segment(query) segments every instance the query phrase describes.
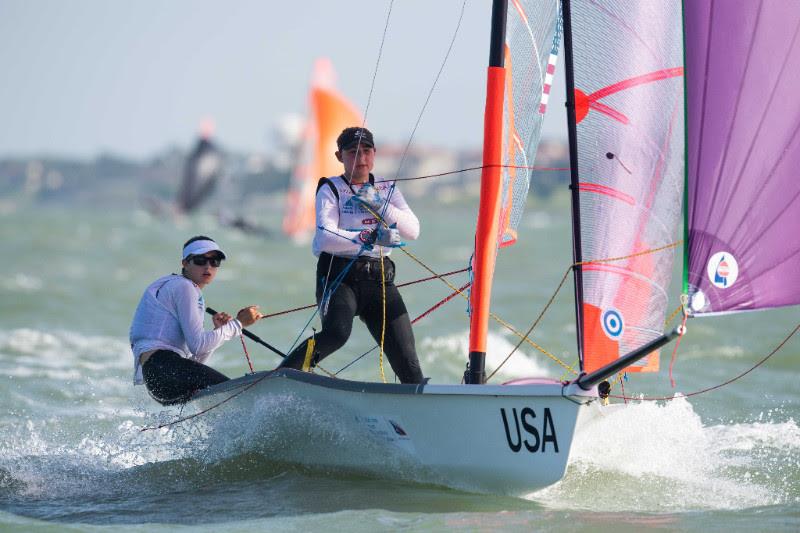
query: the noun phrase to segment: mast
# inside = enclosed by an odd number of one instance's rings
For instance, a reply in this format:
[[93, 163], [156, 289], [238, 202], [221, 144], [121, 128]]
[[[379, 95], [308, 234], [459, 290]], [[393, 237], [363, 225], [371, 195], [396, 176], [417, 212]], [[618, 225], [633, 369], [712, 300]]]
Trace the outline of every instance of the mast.
[[489, 64], [487, 74], [487, 91], [484, 121], [483, 167], [481, 177], [481, 190], [475, 242], [474, 277], [470, 300], [471, 306], [469, 352], [469, 369], [465, 376], [465, 382], [471, 384], [485, 383], [485, 362], [491, 292], [498, 238], [500, 201], [502, 185], [501, 179], [503, 112], [505, 86], [504, 50], [508, 0], [493, 0]]
[[[582, 261], [580, 216], [580, 209], [577, 141], [574, 72], [571, 14], [570, 0], [562, 0], [562, 13], [564, 44], [566, 90], [566, 105], [568, 128], [568, 134], [570, 161], [570, 181], [572, 212], [573, 251], [573, 264], [577, 265]], [[583, 339], [583, 283], [581, 266], [573, 266], [574, 282], [576, 325], [576, 335], [580, 368], [584, 368]]]

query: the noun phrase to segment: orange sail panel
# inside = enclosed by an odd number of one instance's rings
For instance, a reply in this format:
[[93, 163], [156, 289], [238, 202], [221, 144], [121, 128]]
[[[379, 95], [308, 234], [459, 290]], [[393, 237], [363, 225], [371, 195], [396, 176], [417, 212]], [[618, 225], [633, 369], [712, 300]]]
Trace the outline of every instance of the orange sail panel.
[[320, 59], [315, 64], [309, 96], [309, 119], [304, 129], [298, 164], [295, 168], [287, 195], [283, 229], [285, 234], [296, 240], [305, 240], [313, 233], [315, 225], [315, 192], [319, 178], [341, 174], [342, 167], [335, 157], [336, 139], [345, 127], [363, 125], [363, 117], [356, 107], [352, 104], [334, 88], [335, 75], [330, 60]]

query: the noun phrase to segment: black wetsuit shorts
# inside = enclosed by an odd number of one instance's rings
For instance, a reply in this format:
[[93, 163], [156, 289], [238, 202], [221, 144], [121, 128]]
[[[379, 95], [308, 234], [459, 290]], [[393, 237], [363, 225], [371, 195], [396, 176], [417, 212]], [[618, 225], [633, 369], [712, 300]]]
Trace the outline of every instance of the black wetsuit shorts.
[[206, 387], [229, 380], [225, 375], [203, 364], [168, 350], [157, 350], [145, 362], [142, 369], [145, 385], [152, 396], [163, 405], [171, 405], [188, 401], [195, 392]]

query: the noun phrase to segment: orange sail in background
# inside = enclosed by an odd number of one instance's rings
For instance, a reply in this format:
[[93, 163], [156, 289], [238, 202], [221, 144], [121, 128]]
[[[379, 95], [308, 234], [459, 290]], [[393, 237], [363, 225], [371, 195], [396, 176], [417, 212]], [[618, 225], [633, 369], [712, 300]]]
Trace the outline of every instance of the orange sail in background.
[[359, 126], [363, 124], [362, 114], [334, 88], [335, 76], [332, 64], [327, 58], [320, 58], [315, 62], [309, 97], [309, 117], [304, 129], [302, 144], [299, 156], [299, 162], [295, 168], [287, 195], [283, 229], [285, 234], [298, 241], [307, 240], [314, 231], [315, 221], [315, 192], [319, 178], [341, 174], [342, 166], [335, 158], [336, 140], [343, 129], [350, 126]]

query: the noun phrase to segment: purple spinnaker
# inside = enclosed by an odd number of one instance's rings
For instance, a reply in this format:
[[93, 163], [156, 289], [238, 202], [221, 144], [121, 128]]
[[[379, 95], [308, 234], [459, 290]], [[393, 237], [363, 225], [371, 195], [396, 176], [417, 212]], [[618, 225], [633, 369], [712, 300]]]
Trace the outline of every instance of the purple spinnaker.
[[800, 4], [795, 0], [725, 0], [692, 0], [684, 3], [685, 61], [687, 112], [687, 270], [684, 274], [693, 314], [705, 314], [759, 309], [800, 304], [800, 35]]

